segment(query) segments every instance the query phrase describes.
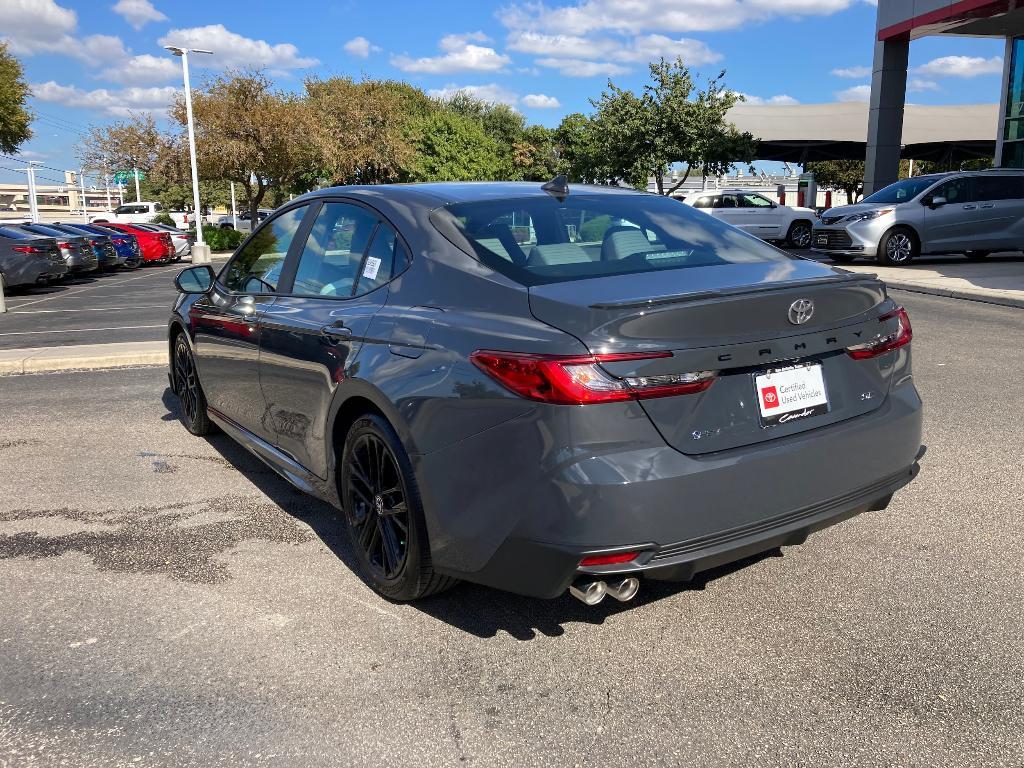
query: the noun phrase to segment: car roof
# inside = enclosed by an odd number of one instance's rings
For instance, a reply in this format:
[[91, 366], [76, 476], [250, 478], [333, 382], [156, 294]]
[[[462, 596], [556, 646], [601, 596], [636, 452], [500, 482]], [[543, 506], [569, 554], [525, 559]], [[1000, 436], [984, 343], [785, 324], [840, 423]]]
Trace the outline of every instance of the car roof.
[[[549, 194], [541, 189], [543, 182], [427, 182], [421, 183], [347, 186], [330, 187], [306, 193], [293, 201], [318, 199], [333, 196], [347, 196], [371, 202], [376, 198], [386, 197], [389, 201], [432, 208], [456, 203], [498, 200], [510, 198], [543, 197]], [[649, 193], [629, 188], [569, 183], [569, 194], [578, 193], [608, 195], [632, 195]]]

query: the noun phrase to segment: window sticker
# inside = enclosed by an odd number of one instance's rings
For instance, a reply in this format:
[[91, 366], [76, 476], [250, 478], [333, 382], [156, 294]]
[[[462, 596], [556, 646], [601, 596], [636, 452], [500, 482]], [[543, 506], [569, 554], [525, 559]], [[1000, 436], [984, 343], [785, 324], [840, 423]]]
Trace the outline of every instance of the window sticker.
[[381, 258], [371, 257], [367, 257], [362, 276], [370, 280], [375, 280], [382, 262]]

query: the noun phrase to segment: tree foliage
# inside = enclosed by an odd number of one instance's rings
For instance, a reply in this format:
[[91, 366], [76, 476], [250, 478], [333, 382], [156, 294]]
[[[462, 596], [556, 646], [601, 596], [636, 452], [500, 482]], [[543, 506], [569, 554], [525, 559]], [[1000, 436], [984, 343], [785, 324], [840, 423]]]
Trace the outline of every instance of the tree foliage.
[[18, 59], [9, 54], [5, 43], [0, 42], [0, 151], [7, 153], [15, 153], [19, 146], [33, 136], [30, 127], [32, 116], [25, 106], [31, 92], [25, 79], [22, 66]]
[[817, 186], [823, 189], [845, 192], [849, 203], [855, 203], [863, 193], [863, 186], [865, 170], [865, 162], [860, 160], [833, 160], [829, 161], [818, 161], [807, 164], [806, 169], [814, 174], [814, 179]]
[[417, 152], [410, 169], [412, 177], [418, 181], [494, 180], [500, 177], [502, 161], [497, 142], [486, 133], [481, 123], [470, 117], [451, 111], [438, 111], [423, 119], [417, 127], [415, 143]]
[[[645, 186], [649, 176], [655, 178], [659, 193], [669, 194], [679, 188], [694, 170], [706, 175], [718, 175], [726, 172], [735, 162], [751, 162], [756, 154], [756, 142], [752, 134], [739, 132], [727, 119], [727, 113], [742, 97], [725, 87], [723, 71], [708, 81], [703, 88], [698, 88], [688, 67], [678, 58], [673, 61], [660, 60], [650, 65], [650, 81], [639, 94], [620, 88], [610, 81], [599, 99], [591, 101], [596, 111], [590, 116], [575, 114], [567, 116], [556, 131], [561, 170], [575, 180], [600, 183], [628, 183], [634, 186]], [[674, 186], [666, 189], [664, 178], [670, 166], [684, 164], [686, 171]]]

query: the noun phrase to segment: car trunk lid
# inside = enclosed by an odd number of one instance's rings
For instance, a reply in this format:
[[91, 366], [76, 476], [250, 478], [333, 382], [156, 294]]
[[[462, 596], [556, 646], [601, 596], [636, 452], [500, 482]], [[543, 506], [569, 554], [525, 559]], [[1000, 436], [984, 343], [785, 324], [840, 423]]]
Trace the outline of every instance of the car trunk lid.
[[[884, 285], [873, 276], [842, 272], [811, 261], [796, 259], [787, 262], [728, 264], [553, 283], [530, 287], [531, 310], [538, 319], [575, 336], [594, 354], [672, 351], [672, 357], [621, 361], [603, 365], [608, 372], [619, 377], [650, 377], [701, 371], [719, 371], [714, 384], [702, 393], [640, 400], [644, 410], [669, 444], [686, 453], [699, 454], [762, 442], [860, 415], [879, 407], [888, 390], [888, 373], [881, 360], [853, 361], [844, 349], [875, 337], [879, 331], [880, 306], [887, 301]], [[777, 423], [760, 412], [757, 376], [795, 365], [819, 366], [828, 408]], [[794, 304], [810, 301], [814, 310], [807, 319], [794, 317]]]

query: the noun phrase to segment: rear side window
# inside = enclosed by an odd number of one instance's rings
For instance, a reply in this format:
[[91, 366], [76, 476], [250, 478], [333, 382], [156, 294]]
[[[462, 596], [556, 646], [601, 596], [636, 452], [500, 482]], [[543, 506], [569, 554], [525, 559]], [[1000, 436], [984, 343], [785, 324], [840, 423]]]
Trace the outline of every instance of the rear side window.
[[693, 207], [698, 208], [710, 208], [714, 207], [717, 196], [703, 196], [694, 201]]
[[736, 208], [740, 206], [735, 195], [724, 195], [715, 198], [714, 208]]
[[329, 201], [321, 207], [299, 260], [292, 290], [292, 294], [308, 296], [333, 296], [350, 297], [354, 293], [365, 255], [377, 223], [377, 218], [369, 211], [357, 205]]
[[23, 231], [11, 228], [4, 227], [0, 227], [0, 237], [19, 240], [37, 236], [38, 235], [31, 235]]
[[983, 201], [1013, 199], [1024, 199], [1024, 176], [983, 176], [975, 179], [977, 190], [977, 199]]
[[309, 206], [303, 205], [285, 212], [258, 230], [232, 259], [222, 275], [222, 282], [230, 291], [245, 293], [267, 293], [276, 291], [284, 261], [296, 232]]
[[[643, 194], [578, 194], [571, 194], [562, 201], [548, 195], [457, 203], [433, 210], [430, 221], [448, 239], [489, 266], [526, 285], [602, 276], [731, 263], [770, 262], [784, 263], [795, 259], [758, 239], [667, 197]], [[529, 239], [517, 238], [511, 222], [529, 220]]]

